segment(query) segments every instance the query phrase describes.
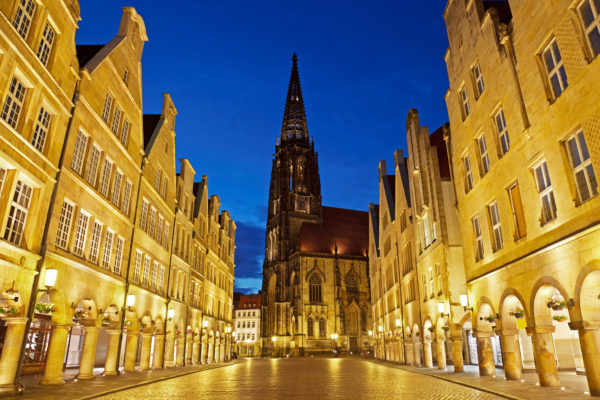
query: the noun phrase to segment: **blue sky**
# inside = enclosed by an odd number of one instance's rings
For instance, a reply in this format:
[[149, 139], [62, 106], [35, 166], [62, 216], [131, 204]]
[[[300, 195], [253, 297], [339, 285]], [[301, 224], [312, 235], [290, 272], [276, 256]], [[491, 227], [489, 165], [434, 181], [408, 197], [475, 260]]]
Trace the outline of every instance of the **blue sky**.
[[145, 47], [142, 63], [145, 113], [159, 113], [163, 92], [170, 93], [179, 112], [176, 127], [177, 157], [190, 159], [199, 176], [207, 174], [210, 194], [219, 194], [223, 209], [228, 209], [238, 225], [236, 260], [236, 290], [247, 292], [260, 290], [271, 160], [276, 138], [280, 132], [293, 51], [297, 53], [309, 131], [318, 152], [324, 205], [367, 210], [369, 203], [378, 201], [377, 168], [379, 160], [386, 159], [390, 167], [395, 148], [405, 148], [405, 123], [409, 108], [418, 108], [422, 123], [436, 129], [448, 119], [443, 97], [449, 85], [443, 58], [448, 44], [442, 15], [446, 0], [424, 2], [347, 0], [343, 1], [219, 1], [81, 0], [81, 20], [76, 40], [78, 44], [104, 44], [117, 34], [122, 6], [134, 6], [145, 21], [149, 41]]

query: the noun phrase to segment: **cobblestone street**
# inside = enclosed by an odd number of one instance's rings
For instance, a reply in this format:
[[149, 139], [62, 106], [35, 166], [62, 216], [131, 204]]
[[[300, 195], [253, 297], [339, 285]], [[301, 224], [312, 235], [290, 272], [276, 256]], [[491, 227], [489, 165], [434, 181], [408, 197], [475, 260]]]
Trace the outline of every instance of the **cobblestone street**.
[[217, 399], [340, 399], [346, 400], [359, 399], [363, 400], [378, 399], [497, 399], [501, 397], [431, 377], [364, 361], [356, 358], [333, 359], [315, 358], [302, 358], [298, 359], [250, 359], [240, 364], [202, 372], [147, 385], [101, 397], [101, 399]]

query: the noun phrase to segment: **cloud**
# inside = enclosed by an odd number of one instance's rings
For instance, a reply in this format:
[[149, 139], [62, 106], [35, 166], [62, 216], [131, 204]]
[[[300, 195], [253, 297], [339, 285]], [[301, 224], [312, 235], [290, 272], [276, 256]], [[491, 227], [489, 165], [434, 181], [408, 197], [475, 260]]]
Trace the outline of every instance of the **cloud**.
[[261, 289], [262, 283], [262, 278], [235, 278], [235, 291], [245, 293], [243, 294], [257, 293]]
[[236, 265], [235, 274], [235, 288], [251, 288], [255, 291], [260, 289], [262, 282], [261, 274], [264, 257], [264, 252], [265, 228], [240, 221], [235, 223], [237, 227], [236, 234], [236, 248], [235, 261]]

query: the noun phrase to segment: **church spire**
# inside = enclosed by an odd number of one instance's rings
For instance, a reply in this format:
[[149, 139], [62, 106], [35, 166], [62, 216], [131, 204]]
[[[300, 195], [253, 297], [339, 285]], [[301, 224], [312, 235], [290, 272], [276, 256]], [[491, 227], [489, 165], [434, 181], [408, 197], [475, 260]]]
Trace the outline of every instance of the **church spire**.
[[297, 56], [294, 52], [292, 59], [293, 64], [291, 74], [288, 90], [284, 115], [281, 134], [282, 141], [288, 139], [296, 138], [299, 139], [308, 139], [308, 131], [306, 122], [306, 118], [303, 100], [297, 63]]

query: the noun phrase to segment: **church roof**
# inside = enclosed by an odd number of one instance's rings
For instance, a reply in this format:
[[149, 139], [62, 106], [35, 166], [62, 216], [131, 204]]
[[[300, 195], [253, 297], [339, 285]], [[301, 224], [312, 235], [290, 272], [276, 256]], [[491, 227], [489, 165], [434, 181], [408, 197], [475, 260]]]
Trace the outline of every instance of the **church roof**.
[[437, 151], [438, 162], [440, 171], [440, 175], [442, 179], [451, 179], [449, 162], [446, 144], [443, 137], [443, 130], [446, 125], [444, 125], [437, 129], [434, 133], [430, 135], [430, 144], [436, 147]]
[[333, 254], [337, 245], [338, 255], [367, 256], [369, 229], [369, 216], [368, 212], [330, 207], [322, 206], [323, 224], [304, 223], [300, 229], [299, 240], [299, 245], [300, 251], [305, 252], [322, 253]]

